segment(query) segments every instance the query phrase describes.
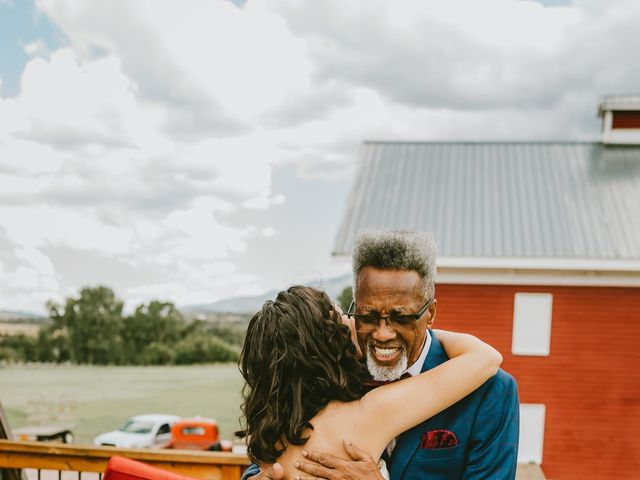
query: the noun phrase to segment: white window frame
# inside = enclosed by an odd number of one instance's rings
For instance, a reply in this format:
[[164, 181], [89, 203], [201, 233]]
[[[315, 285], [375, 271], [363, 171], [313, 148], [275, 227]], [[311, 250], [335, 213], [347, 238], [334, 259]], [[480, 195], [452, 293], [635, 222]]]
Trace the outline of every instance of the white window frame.
[[549, 293], [517, 292], [514, 298], [513, 328], [512, 335], [512, 355], [545, 356], [550, 355], [551, 331], [553, 300], [553, 295]]
[[546, 407], [545, 404], [520, 404], [520, 425], [519, 436], [518, 463], [531, 463], [542, 464], [543, 458]]

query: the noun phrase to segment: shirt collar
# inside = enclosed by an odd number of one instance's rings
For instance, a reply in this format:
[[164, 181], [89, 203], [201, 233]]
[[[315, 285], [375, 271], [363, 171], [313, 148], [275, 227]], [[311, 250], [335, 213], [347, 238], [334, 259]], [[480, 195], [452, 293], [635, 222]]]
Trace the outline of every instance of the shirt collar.
[[427, 329], [424, 342], [421, 353], [419, 357], [405, 372], [413, 376], [420, 374], [424, 363], [432, 342], [432, 338], [428, 329]]

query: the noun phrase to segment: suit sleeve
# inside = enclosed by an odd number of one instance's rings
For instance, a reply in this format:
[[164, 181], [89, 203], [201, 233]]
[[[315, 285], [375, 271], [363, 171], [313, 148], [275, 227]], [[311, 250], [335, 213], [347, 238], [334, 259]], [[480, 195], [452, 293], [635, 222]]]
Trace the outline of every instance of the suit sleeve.
[[241, 478], [241, 480], [246, 480], [250, 477], [257, 475], [260, 471], [259, 467], [255, 464], [251, 464], [244, 473]]
[[472, 431], [466, 465], [462, 479], [467, 480], [478, 480], [491, 478], [493, 480], [514, 480], [516, 475], [519, 428], [519, 402], [516, 381], [501, 369], [498, 374], [491, 379], [476, 418]]

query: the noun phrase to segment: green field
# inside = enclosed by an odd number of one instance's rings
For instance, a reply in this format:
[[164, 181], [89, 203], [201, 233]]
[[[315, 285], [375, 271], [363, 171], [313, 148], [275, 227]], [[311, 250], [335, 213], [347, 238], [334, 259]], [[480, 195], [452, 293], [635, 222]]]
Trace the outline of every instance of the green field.
[[215, 365], [140, 367], [48, 366], [0, 366], [0, 401], [3, 405], [10, 424], [14, 428], [25, 426], [35, 406], [60, 404], [71, 405], [74, 409], [76, 443], [90, 443], [97, 434], [117, 428], [130, 416], [146, 413], [164, 413], [190, 417], [198, 415], [217, 418], [223, 438], [232, 439], [238, 424], [242, 379], [236, 364]]

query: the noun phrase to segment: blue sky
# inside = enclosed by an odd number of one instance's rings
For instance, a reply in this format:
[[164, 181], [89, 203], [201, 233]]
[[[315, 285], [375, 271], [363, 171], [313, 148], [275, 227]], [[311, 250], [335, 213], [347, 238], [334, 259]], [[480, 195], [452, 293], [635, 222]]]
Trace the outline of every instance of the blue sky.
[[231, 296], [252, 294], [347, 273], [350, 266], [329, 256], [356, 169], [358, 149], [364, 140], [598, 140], [597, 102], [603, 94], [635, 92], [640, 82], [640, 66], [631, 60], [640, 48], [637, 32], [640, 4], [632, 0], [599, 1], [449, 0], [390, 2], [383, 0], [324, 1], [250, 0], [241, 8], [226, 0], [145, 1], [139, 0], [42, 0], [37, 2], [0, 0], [0, 310], [43, 311], [47, 299], [61, 300], [86, 285], [108, 284], [131, 306], [153, 298], [169, 299], [181, 305], [211, 302]]
[[32, 0], [16, 0], [0, 2], [0, 60], [0, 78], [2, 78], [2, 95], [6, 97], [16, 96], [19, 90], [20, 76], [26, 64], [32, 58], [25, 51], [25, 45], [40, 41], [50, 51], [60, 48], [66, 44], [65, 35], [51, 21], [48, 16], [41, 13], [35, 6]]

